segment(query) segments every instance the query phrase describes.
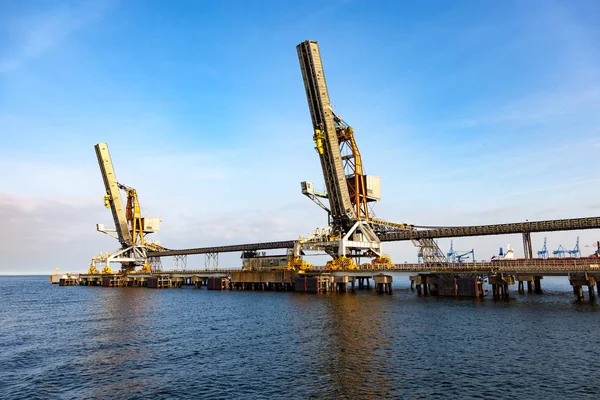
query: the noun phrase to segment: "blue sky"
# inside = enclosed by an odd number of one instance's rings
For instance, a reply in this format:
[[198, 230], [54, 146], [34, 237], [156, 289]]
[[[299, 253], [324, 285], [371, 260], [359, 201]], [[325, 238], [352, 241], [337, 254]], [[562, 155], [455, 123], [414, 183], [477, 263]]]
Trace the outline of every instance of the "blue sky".
[[[55, 269], [85, 271], [91, 255], [117, 247], [115, 242], [95, 231], [95, 223], [111, 224], [110, 213], [102, 206], [103, 187], [92, 145], [108, 141], [119, 180], [137, 189], [146, 215], [163, 218], [163, 229], [155, 238], [170, 248], [292, 239], [325, 225], [325, 214], [300, 194], [299, 181], [308, 180], [323, 188], [319, 159], [313, 148], [311, 127], [295, 46], [305, 39], [319, 40], [332, 102], [337, 110], [355, 129], [367, 173], [382, 176], [383, 201], [375, 207], [378, 217], [424, 225], [466, 225], [598, 215], [600, 207], [597, 156], [600, 147], [600, 5], [595, 1], [418, 1], [253, 1], [19, 1], [0, 1], [0, 216], [4, 252], [0, 273], [46, 273]], [[522, 255], [519, 236], [455, 239], [455, 248], [475, 249], [477, 258], [488, 258], [511, 242]], [[547, 234], [549, 247], [572, 247], [579, 233], [583, 246], [599, 238], [596, 231]], [[385, 244], [385, 249], [396, 262], [416, 260], [416, 251], [410, 244]], [[221, 257], [222, 266], [239, 265], [238, 254]], [[200, 255], [189, 260], [189, 267], [204, 265]], [[544, 234], [534, 235], [534, 247], [541, 247]], [[450, 242], [442, 239], [440, 246], [446, 250]]]

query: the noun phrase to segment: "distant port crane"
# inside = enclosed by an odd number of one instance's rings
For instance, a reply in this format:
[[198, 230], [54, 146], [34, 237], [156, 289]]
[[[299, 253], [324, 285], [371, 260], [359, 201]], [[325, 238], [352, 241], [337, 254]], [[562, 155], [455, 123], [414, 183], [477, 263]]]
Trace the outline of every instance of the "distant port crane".
[[470, 258], [473, 262], [475, 261], [474, 254], [474, 248], [469, 251], [455, 251], [453, 247], [453, 240], [451, 240], [451, 244], [450, 249], [447, 255], [448, 262], [457, 262], [459, 263], [469, 259]]
[[567, 252], [567, 251], [562, 245], [558, 245], [560, 246], [555, 250], [553, 252], [554, 257], [560, 258], [564, 258]]
[[581, 257], [581, 252], [579, 244], [579, 235], [577, 238], [575, 247], [572, 249], [567, 251], [570, 257], [577, 257], [575, 258]]
[[545, 236], [544, 241], [544, 243], [542, 249], [537, 251], [538, 257], [543, 259], [547, 259], [549, 255], [549, 253], [547, 249], [547, 239]]

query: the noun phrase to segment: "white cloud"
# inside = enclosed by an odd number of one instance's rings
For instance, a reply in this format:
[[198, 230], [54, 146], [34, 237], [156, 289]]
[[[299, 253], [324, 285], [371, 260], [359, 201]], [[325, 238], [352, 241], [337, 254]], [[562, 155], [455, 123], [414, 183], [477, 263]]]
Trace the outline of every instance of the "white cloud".
[[81, 201], [77, 204], [54, 200], [26, 197], [0, 192], [0, 219], [2, 226], [0, 233], [0, 243], [2, 243], [2, 258], [0, 262], [0, 274], [27, 273], [47, 273], [57, 268], [79, 271], [86, 270], [92, 255], [96, 253], [98, 246], [116, 246], [107, 242], [94, 230], [94, 221], [103, 210], [94, 204]]

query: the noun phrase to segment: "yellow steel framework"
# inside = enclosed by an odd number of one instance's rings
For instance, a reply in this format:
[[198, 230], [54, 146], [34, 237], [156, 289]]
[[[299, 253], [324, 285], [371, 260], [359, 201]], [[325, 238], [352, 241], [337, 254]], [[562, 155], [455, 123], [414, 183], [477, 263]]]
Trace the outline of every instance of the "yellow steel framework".
[[317, 43], [313, 41], [305, 41], [297, 46], [298, 55], [314, 132], [313, 138], [320, 160], [327, 191], [327, 195], [330, 205], [329, 209], [333, 231], [338, 233], [345, 232], [352, 227], [357, 218], [354, 206], [351, 201], [345, 174], [336, 124], [334, 120], [319, 50]]
[[118, 184], [120, 189], [125, 190], [127, 194], [126, 217], [130, 231], [133, 245], [145, 245], [143, 226], [143, 220], [141, 214], [141, 210], [136, 190], [121, 184]]
[[354, 210], [358, 219], [369, 220], [369, 212], [367, 202], [367, 197], [366, 178], [363, 172], [362, 158], [354, 137], [354, 129], [345, 122], [341, 117], [331, 110], [332, 113], [345, 171], [347, 184], [351, 202], [354, 207]]
[[[159, 220], [155, 218], [146, 219], [142, 217], [141, 208], [136, 190], [117, 181], [109, 151], [106, 143], [99, 143], [95, 147], [98, 160], [105, 186], [106, 192], [104, 196], [104, 205], [112, 210], [115, 225], [115, 229], [105, 229], [104, 225], [98, 224], [97, 228], [100, 232], [107, 233], [116, 231], [122, 249], [106, 254], [93, 257], [89, 273], [97, 273], [96, 263], [104, 263], [103, 274], [112, 274], [110, 262], [120, 262], [125, 270], [131, 271], [137, 266], [142, 266], [142, 271], [150, 272], [147, 254], [147, 250], [156, 251], [166, 250], [162, 246], [146, 242], [145, 238], [146, 234], [158, 231]], [[127, 198], [125, 209], [121, 203], [120, 190], [125, 190]]]

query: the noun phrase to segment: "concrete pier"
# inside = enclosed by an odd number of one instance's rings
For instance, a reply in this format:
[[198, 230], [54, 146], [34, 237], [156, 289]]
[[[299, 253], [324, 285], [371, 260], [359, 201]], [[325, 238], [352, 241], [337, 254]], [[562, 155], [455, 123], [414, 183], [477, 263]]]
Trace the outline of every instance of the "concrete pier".
[[[392, 275], [406, 276], [418, 267], [428, 272], [410, 275], [410, 289], [421, 296], [482, 297], [486, 295], [484, 279], [487, 278], [494, 298], [510, 298], [510, 285], [518, 284], [518, 292], [524, 295], [526, 282], [528, 293], [542, 293], [541, 280], [546, 276], [567, 276], [577, 299], [588, 298], [593, 301], [597, 298], [596, 289], [600, 294], [600, 262], [593, 259], [580, 270], [571, 271], [556, 269], [541, 270], [538, 265], [535, 271], [517, 268], [508, 263], [501, 268], [492, 263], [494, 271], [483, 272], [477, 271], [478, 263], [458, 263], [452, 266], [452, 270], [464, 272], [450, 272], [447, 265], [439, 265], [426, 267], [401, 264], [392, 266], [383, 270], [371, 270], [367, 267], [349, 270], [329, 270], [318, 268], [301, 272], [281, 268], [245, 270], [205, 270], [150, 272], [119, 272], [108, 274], [65, 274], [58, 278], [69, 277], [61, 282], [51, 281], [65, 286], [74, 285], [116, 287], [180, 288], [186, 286], [192, 286], [197, 289], [204, 288], [212, 290], [292, 291], [322, 293], [329, 292], [345, 293], [357, 289], [369, 289], [372, 279], [377, 293], [392, 293]], [[535, 261], [541, 265], [545, 265], [547, 261]], [[581, 261], [572, 261], [575, 266], [570, 268], [579, 268], [576, 263]], [[508, 272], [497, 272], [505, 268]]]
[[392, 277], [388, 275], [377, 275], [373, 277], [373, 279], [375, 284], [376, 292], [380, 294], [392, 294]]
[[532, 275], [516, 274], [515, 279], [518, 283], [518, 293], [523, 294], [525, 293], [524, 287], [525, 281], [527, 284], [527, 292], [529, 293], [533, 293], [534, 280], [535, 280], [534, 276]]
[[542, 294], [543, 293], [541, 283], [542, 278], [543, 280], [543, 276], [535, 276], [534, 279], [534, 293], [538, 294]]
[[370, 289], [370, 277], [357, 277], [356, 279], [358, 282], [358, 289]]
[[335, 289], [339, 292], [347, 292], [350, 286], [350, 291], [354, 291], [354, 283], [355, 279], [356, 278], [345, 275], [341, 276], [336, 276], [334, 277], [335, 283]]
[[569, 281], [573, 288], [573, 291], [578, 300], [584, 300], [584, 292], [583, 287], [587, 285], [588, 291], [588, 295], [590, 300], [595, 300], [595, 294], [594, 287], [597, 283], [594, 276], [587, 273], [574, 273], [569, 275]]
[[496, 274], [488, 277], [488, 283], [492, 285], [492, 290], [494, 298], [510, 298], [509, 289], [509, 285], [515, 285], [515, 277], [512, 275]]
[[411, 289], [415, 287], [416, 287], [417, 293], [419, 295], [428, 295], [429, 291], [428, 282], [428, 277], [429, 275], [420, 274], [415, 276], [410, 276], [409, 278], [411, 281]]

